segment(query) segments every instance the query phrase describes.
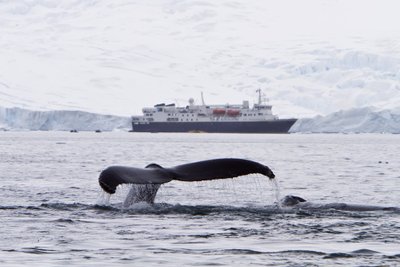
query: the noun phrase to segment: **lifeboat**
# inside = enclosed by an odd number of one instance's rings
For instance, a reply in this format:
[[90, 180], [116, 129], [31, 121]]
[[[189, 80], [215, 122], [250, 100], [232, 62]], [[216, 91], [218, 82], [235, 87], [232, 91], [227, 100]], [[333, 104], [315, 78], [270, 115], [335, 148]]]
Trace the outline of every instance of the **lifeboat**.
[[235, 109], [233, 110], [228, 110], [227, 113], [228, 116], [238, 116], [240, 114], [240, 110]]
[[219, 116], [224, 115], [225, 115], [226, 111], [225, 109], [220, 109], [216, 108], [218, 109], [213, 109], [213, 115], [221, 115]]

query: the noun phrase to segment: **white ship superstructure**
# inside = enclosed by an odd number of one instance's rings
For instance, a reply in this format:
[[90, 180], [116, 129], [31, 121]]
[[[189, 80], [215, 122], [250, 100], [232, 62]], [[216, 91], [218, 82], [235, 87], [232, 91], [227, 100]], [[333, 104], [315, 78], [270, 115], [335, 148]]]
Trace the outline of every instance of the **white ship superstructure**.
[[262, 103], [261, 90], [257, 90], [259, 94], [259, 101], [250, 108], [249, 101], [245, 101], [241, 104], [211, 105], [205, 105], [204, 101], [202, 96], [202, 105], [196, 105], [193, 98], [189, 99], [189, 104], [185, 107], [178, 107], [174, 104], [158, 104], [153, 107], [142, 108], [143, 116], [132, 116], [132, 122], [138, 124], [156, 122], [217, 122], [228, 121], [232, 122], [237, 121], [269, 121], [278, 120], [277, 116], [272, 114], [272, 106], [267, 104]]

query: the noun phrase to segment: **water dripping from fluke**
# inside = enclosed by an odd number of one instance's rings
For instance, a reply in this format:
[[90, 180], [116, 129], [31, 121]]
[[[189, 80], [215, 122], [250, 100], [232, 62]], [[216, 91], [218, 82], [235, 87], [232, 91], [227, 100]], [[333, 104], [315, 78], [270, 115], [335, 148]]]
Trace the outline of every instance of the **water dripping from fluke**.
[[110, 204], [110, 200], [111, 194], [108, 193], [101, 189], [101, 190], [98, 195], [97, 202], [96, 200], [96, 205], [101, 206], [109, 206]]
[[278, 182], [276, 177], [272, 179], [268, 179], [274, 191], [275, 200], [276, 206], [280, 209], [281, 209], [280, 192], [280, 190]]
[[156, 196], [157, 192], [160, 187], [160, 184], [131, 184], [130, 187], [128, 194], [127, 194], [123, 203], [123, 207], [126, 208], [131, 206], [136, 203], [145, 202], [145, 203], [154, 204], [154, 200]]

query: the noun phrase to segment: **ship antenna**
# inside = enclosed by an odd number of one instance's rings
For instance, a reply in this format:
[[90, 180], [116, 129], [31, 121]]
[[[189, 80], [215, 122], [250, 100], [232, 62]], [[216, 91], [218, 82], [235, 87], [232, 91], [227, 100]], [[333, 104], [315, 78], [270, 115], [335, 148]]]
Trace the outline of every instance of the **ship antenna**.
[[205, 100], [204, 102], [203, 92], [201, 92], [201, 95], [202, 105], [205, 106]]

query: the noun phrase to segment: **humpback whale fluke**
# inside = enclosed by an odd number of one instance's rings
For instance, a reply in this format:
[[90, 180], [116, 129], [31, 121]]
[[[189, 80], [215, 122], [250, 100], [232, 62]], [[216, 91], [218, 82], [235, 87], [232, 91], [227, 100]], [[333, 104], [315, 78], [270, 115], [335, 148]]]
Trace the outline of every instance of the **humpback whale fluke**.
[[202, 161], [180, 165], [169, 168], [164, 168], [157, 164], [151, 164], [143, 168], [138, 168], [122, 166], [111, 166], [102, 171], [99, 177], [99, 183], [103, 190], [111, 194], [115, 193], [116, 187], [121, 184], [151, 184], [158, 185], [169, 182], [173, 180], [186, 181], [188, 182], [232, 178], [255, 173], [263, 174], [271, 179], [276, 177], [269, 167], [253, 161], [243, 159], [229, 158], [215, 159]]

